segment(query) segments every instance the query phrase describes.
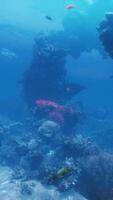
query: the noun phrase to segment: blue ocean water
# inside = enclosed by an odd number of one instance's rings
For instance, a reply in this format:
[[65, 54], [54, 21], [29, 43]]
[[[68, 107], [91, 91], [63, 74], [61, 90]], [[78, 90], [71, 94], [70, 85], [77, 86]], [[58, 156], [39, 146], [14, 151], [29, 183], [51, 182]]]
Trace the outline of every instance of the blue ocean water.
[[0, 181], [0, 200], [26, 200], [86, 200], [113, 200], [113, 97], [113, 12], [113, 0], [11, 0], [0, 0]]

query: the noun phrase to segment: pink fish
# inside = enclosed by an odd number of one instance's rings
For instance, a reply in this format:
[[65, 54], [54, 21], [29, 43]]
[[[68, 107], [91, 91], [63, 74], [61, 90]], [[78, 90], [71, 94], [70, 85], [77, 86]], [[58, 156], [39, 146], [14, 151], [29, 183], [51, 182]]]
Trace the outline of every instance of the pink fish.
[[70, 4], [65, 7], [69, 10], [70, 10], [76, 7], [75, 6], [74, 4]]

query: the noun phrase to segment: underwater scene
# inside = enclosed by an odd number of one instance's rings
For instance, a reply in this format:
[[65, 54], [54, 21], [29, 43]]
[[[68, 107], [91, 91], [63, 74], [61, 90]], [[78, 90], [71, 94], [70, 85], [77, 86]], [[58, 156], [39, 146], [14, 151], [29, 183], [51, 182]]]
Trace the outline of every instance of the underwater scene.
[[0, 0], [0, 200], [113, 200], [113, 0]]

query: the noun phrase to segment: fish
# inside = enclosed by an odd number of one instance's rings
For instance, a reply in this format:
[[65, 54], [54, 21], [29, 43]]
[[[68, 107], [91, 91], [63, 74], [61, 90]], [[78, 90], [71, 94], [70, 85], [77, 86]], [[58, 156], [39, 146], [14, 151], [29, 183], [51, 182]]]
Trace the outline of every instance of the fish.
[[48, 16], [45, 16], [46, 19], [52, 21], [53, 20], [52, 17]]
[[76, 7], [75, 6], [74, 4], [70, 4], [65, 7], [69, 10], [70, 10]]
[[49, 183], [53, 183], [60, 180], [61, 178], [65, 177], [65, 176], [70, 174], [72, 172], [72, 168], [70, 167], [65, 167], [63, 168], [62, 168], [55, 173], [56, 174], [51, 175], [49, 179], [48, 180]]

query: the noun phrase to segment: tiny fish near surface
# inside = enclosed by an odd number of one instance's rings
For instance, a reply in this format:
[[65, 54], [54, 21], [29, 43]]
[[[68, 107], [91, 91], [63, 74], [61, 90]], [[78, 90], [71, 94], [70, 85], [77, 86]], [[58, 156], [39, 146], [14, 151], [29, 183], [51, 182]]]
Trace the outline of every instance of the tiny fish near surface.
[[53, 20], [52, 17], [48, 16], [45, 16], [46, 19], [52, 21]]

